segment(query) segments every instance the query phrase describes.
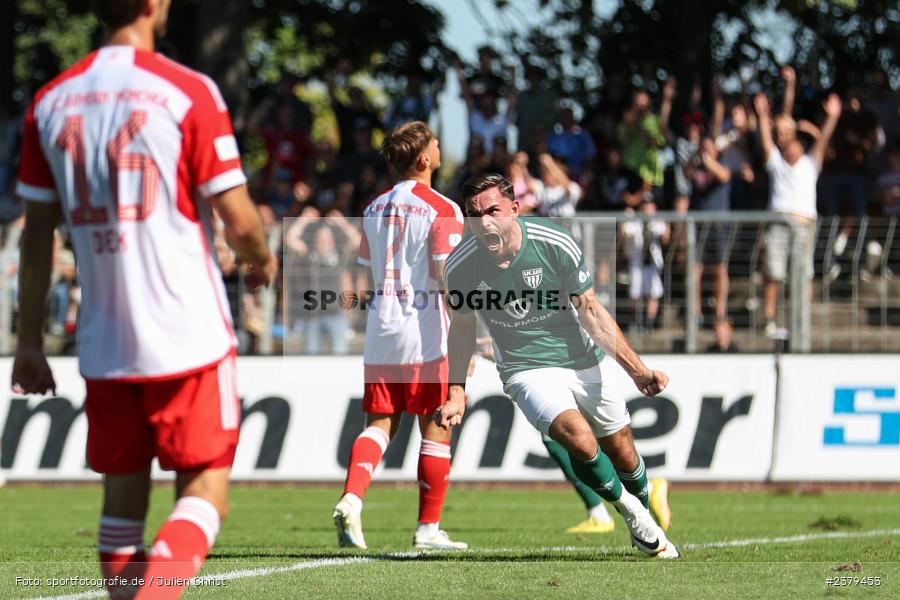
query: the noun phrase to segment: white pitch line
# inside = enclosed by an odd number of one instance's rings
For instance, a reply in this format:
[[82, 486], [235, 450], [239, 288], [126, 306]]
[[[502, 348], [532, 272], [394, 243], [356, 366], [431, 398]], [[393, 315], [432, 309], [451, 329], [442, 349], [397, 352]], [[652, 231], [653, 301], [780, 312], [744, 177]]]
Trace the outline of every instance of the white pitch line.
[[[388, 561], [399, 559], [411, 559], [424, 555], [435, 556], [440, 554], [416, 551], [390, 553], [368, 557], [331, 558], [299, 562], [292, 565], [251, 569], [244, 569], [198, 577], [197, 582], [201, 584], [217, 581], [228, 581], [249, 578], [265, 577], [271, 575], [325, 567]], [[804, 542], [833, 539], [848, 539], [900, 535], [899, 529], [882, 529], [858, 532], [830, 532], [769, 538], [752, 538], [680, 545], [681, 549], [696, 549], [742, 547], [747, 546]], [[541, 552], [575, 551], [582, 550], [608, 552], [621, 549], [621, 547], [598, 546], [592, 547], [566, 546], [533, 548], [484, 548], [475, 550], [486, 553]], [[83, 600], [106, 597], [106, 590], [93, 590], [88, 592], [59, 596], [44, 596], [27, 600]]]
[[730, 540], [697, 544], [683, 544], [681, 548], [688, 549], [721, 548], [771, 544], [777, 544], [832, 539], [866, 538], [900, 534], [900, 529], [881, 529], [859, 532], [830, 532], [814, 534], [803, 534], [791, 536], [768, 538], [754, 538], [738, 540]]

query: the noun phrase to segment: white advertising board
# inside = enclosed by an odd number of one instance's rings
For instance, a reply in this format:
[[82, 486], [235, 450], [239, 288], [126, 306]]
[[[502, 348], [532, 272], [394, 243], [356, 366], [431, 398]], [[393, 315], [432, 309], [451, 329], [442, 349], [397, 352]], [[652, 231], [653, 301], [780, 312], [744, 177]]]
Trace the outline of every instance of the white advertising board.
[[857, 480], [861, 481], [900, 480], [900, 357], [888, 355], [795, 356], [785, 355], [782, 364], [782, 388], [778, 417], [777, 445], [774, 460], [773, 478], [780, 481], [803, 480]]
[[[670, 374], [670, 386], [660, 398], [643, 399], [625, 373], [616, 368], [619, 390], [623, 390], [631, 411], [637, 445], [653, 475], [663, 475], [675, 480], [761, 480], [767, 475], [771, 461], [774, 376], [772, 358], [763, 356], [652, 356], [647, 363]], [[235, 480], [342, 481], [351, 443], [364, 426], [360, 406], [363, 389], [361, 357], [241, 357], [238, 362], [244, 418], [234, 469]], [[82, 409], [84, 389], [74, 358], [51, 360], [59, 396], [51, 398], [0, 396], [0, 419], [3, 441], [0, 463], [9, 480], [73, 480], [98, 478], [86, 467], [84, 453], [87, 425]], [[562, 475], [547, 456], [539, 435], [505, 396], [492, 363], [480, 360], [467, 388], [471, 406], [454, 443], [453, 479], [458, 480], [510, 481], [559, 480]], [[385, 456], [376, 478], [383, 480], [414, 480], [420, 435], [408, 418]], [[0, 360], [0, 380], [9, 381], [11, 359]]]

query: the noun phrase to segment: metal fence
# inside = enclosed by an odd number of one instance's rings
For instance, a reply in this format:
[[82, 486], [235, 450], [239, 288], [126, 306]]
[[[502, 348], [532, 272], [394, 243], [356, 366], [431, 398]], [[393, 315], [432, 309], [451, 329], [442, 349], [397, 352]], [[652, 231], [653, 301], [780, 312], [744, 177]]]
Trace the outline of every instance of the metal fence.
[[[900, 352], [900, 280], [893, 276], [900, 271], [897, 218], [862, 218], [855, 222], [820, 218], [811, 231], [812, 273], [807, 272], [802, 228], [785, 216], [768, 213], [659, 213], [651, 214], [583, 213], [563, 222], [579, 240], [595, 271], [596, 290], [622, 327], [632, 345], [640, 352], [716, 352], [716, 339], [730, 338], [733, 349], [742, 352]], [[332, 328], [301, 322], [281, 284], [252, 294], [247, 291], [239, 271], [225, 280], [243, 354], [304, 354], [361, 353], [364, 335], [365, 320], [354, 314]], [[9, 354], [14, 349], [19, 231], [12, 225], [5, 227], [0, 248], [0, 353]], [[764, 314], [769, 232], [779, 224], [788, 232], [789, 257], [785, 281], [776, 288], [774, 323], [770, 325]], [[324, 277], [334, 277], [334, 266], [307, 260], [282, 244], [283, 228], [275, 228], [270, 234], [269, 245], [283, 256], [285, 277], [303, 277], [321, 287]], [[636, 249], [635, 233], [651, 238], [650, 222], [664, 225], [668, 235], [659, 244], [658, 290], [648, 294], [634, 283], [636, 252], [642, 267], [653, 262], [646, 244]], [[359, 239], [341, 234], [334, 239], [353, 289], [357, 289], [365, 271], [354, 264]], [[49, 331], [47, 344], [49, 353], [73, 353], [75, 338], [69, 329]], [[728, 292], [723, 307], [715, 295], [720, 268], [727, 274]], [[311, 343], [312, 327], [320, 327], [319, 338], [330, 336], [330, 341]], [[647, 315], [655, 295], [659, 296], [654, 320]], [[703, 277], [696, 276], [702, 264]]]
[[[617, 218], [612, 253], [597, 242], [609, 245], [609, 216], [580, 215], [571, 227], [580, 233], [586, 254], [592, 255], [611, 273], [605, 284], [598, 284], [610, 299], [609, 307], [638, 351], [703, 353], [711, 348], [717, 335], [716, 324], [724, 314], [736, 347], [743, 352], [769, 352], [777, 348], [795, 352], [900, 352], [900, 281], [893, 277], [900, 265], [900, 249], [896, 244], [897, 218], [862, 218], [854, 222], [834, 218], [820, 219], [810, 228], [811, 264], [801, 259], [806, 252], [802, 227], [787, 217], [773, 213], [660, 213], [650, 216], [639, 213], [625, 219]], [[623, 222], [652, 220], [665, 222], [672, 233], [663, 248], [664, 258], [660, 275], [664, 288], [656, 327], [646, 326], [646, 299], [630, 300], [629, 258], [623, 250]], [[767, 327], [764, 309], [769, 231], [776, 224], [790, 228], [790, 254], [785, 282], [777, 287], [775, 327]], [[728, 280], [728, 293], [724, 308], [718, 307], [714, 297], [715, 278], [709, 263], [716, 244], [723, 246], [721, 252]], [[846, 234], [843, 252], [836, 252], [841, 231]], [[698, 267], [706, 261], [703, 279], [697, 279]]]

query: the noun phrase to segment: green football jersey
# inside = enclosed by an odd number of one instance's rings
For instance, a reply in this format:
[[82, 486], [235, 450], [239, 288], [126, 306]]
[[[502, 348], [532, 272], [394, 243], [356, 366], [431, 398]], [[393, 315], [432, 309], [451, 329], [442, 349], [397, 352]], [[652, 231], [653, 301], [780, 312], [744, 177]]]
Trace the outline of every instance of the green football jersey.
[[455, 312], [466, 313], [477, 311], [488, 328], [493, 339], [495, 357], [501, 379], [504, 383], [514, 373], [535, 368], [556, 367], [583, 369], [597, 365], [604, 355], [580, 324], [568, 296], [582, 294], [593, 286], [593, 280], [580, 247], [568, 230], [542, 218], [524, 217], [518, 220], [522, 233], [522, 247], [507, 268], [498, 267], [494, 259], [473, 236], [469, 236], [454, 249], [444, 265], [448, 304]]

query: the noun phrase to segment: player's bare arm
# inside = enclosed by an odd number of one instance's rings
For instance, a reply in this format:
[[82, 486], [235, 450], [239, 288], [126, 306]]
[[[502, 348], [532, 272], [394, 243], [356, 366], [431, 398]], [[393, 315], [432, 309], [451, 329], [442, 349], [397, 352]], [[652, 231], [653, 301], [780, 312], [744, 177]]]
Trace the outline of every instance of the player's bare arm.
[[12, 376], [12, 388], [15, 393], [35, 393], [42, 394], [56, 389], [54, 379], [43, 352], [43, 329], [52, 265], [54, 231], [61, 218], [60, 203], [27, 202], [25, 210], [26, 221], [22, 239], [19, 279], [19, 336]]
[[446, 401], [434, 415], [435, 422], [445, 430], [449, 429], [460, 424], [465, 411], [465, 392], [464, 385], [467, 376], [469, 364], [475, 350], [476, 324], [476, 318], [474, 313], [454, 313], [452, 318], [448, 336], [449, 382], [448, 397]]
[[640, 392], [647, 396], [653, 396], [663, 391], [668, 383], [668, 376], [661, 371], [650, 370], [628, 343], [623, 333], [613, 318], [598, 300], [592, 288], [582, 294], [573, 297], [573, 302], [577, 309], [580, 323], [600, 348], [608, 355], [614, 358], [632, 378]]
[[213, 202], [224, 224], [226, 239], [235, 250], [241, 260], [250, 264], [251, 270], [247, 276], [247, 284], [251, 289], [264, 285], [268, 286], [274, 281], [278, 268], [277, 259], [269, 249], [260, 216], [248, 193], [246, 185], [239, 185], [215, 196]]

